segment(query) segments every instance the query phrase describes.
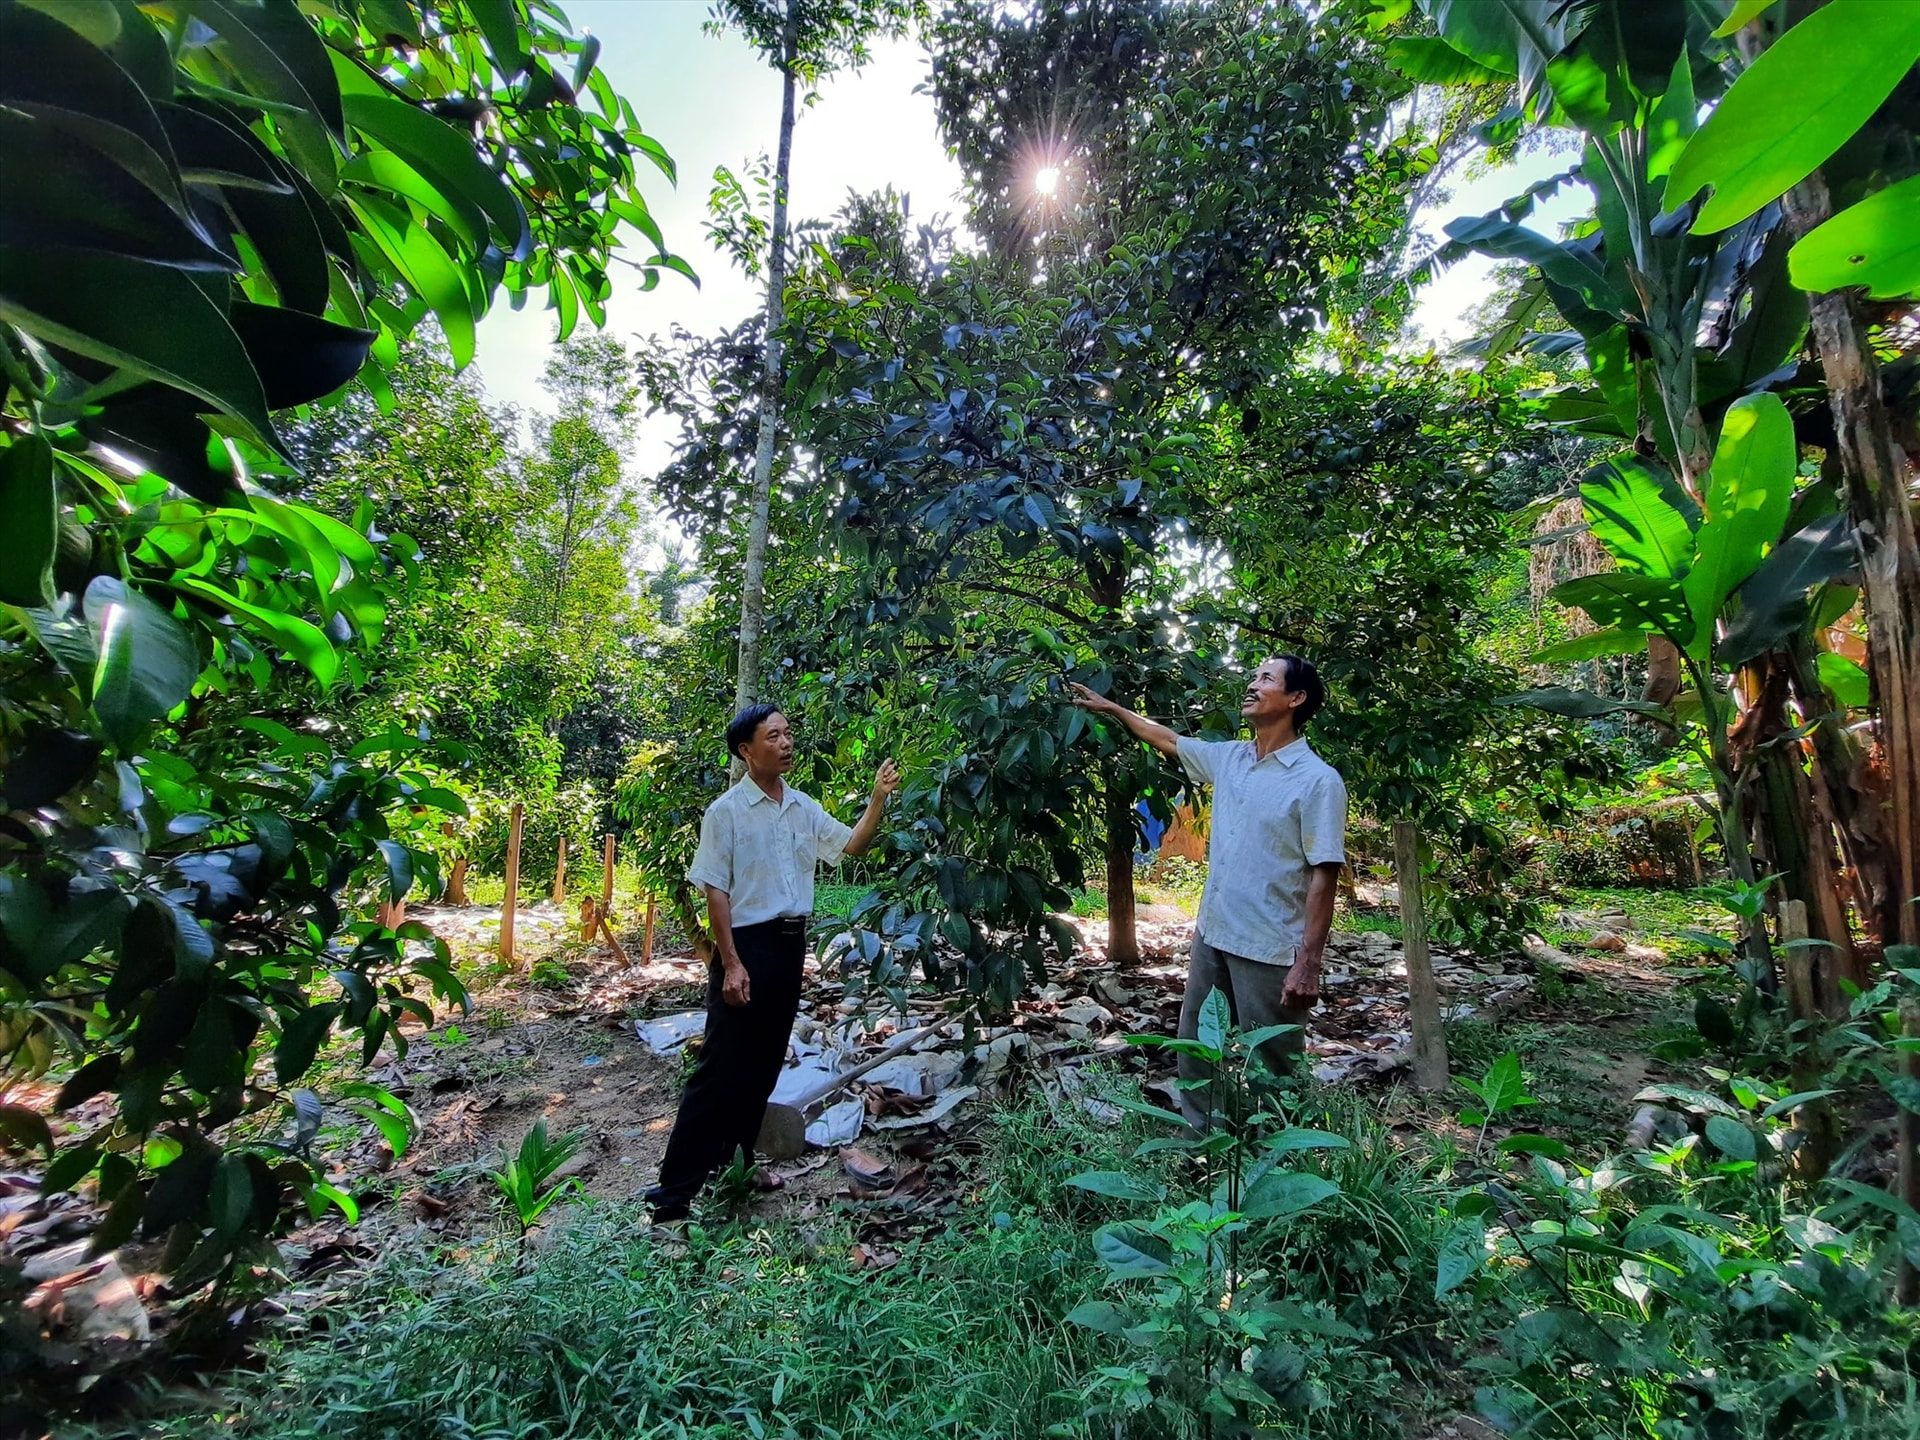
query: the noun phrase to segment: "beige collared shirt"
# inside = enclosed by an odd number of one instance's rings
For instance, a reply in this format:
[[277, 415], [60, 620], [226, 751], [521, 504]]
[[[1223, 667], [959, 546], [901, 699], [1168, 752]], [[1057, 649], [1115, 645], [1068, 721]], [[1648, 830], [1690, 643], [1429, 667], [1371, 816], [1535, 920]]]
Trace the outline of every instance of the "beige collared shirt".
[[1178, 754], [1191, 780], [1214, 786], [1206, 884], [1195, 928], [1216, 949], [1262, 963], [1290, 965], [1303, 938], [1309, 873], [1316, 864], [1345, 862], [1346, 791], [1341, 776], [1300, 738], [1260, 759], [1251, 740], [1213, 742], [1181, 737]]
[[700, 842], [687, 876], [694, 884], [724, 890], [730, 899], [733, 926], [739, 928], [786, 916], [809, 916], [813, 907], [816, 865], [838, 863], [854, 830], [829, 815], [815, 800], [789, 785], [783, 786], [783, 798], [777, 803], [749, 778], [743, 778], [707, 808], [702, 820]]

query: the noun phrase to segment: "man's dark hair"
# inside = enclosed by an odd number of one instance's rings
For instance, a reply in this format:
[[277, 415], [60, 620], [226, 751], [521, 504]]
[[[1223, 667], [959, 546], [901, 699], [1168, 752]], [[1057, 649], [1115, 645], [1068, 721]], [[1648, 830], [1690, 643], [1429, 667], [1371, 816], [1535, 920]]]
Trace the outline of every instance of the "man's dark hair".
[[1292, 712], [1296, 731], [1304, 731], [1312, 719], [1323, 707], [1325, 699], [1325, 686], [1315, 667], [1303, 657], [1291, 653], [1273, 657], [1284, 665], [1284, 686], [1289, 693], [1304, 693], [1307, 699]]
[[728, 751], [736, 759], [743, 758], [741, 753], [744, 746], [753, 740], [760, 726], [773, 715], [781, 712], [778, 706], [764, 703], [749, 706], [738, 713], [728, 725], [725, 734]]

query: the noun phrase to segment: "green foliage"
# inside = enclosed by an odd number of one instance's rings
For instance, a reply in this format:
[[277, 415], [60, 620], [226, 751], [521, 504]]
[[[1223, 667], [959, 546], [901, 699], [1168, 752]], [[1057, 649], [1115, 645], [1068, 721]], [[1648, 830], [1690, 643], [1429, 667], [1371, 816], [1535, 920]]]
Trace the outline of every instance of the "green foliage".
[[[464, 1001], [443, 946], [421, 925], [390, 931], [351, 918], [368, 902], [438, 892], [438, 828], [467, 814], [449, 776], [467, 757], [432, 740], [419, 711], [353, 704], [383, 643], [421, 638], [408, 623], [456, 541], [415, 506], [429, 544], [373, 523], [384, 494], [302, 487], [297, 411], [362, 384], [368, 423], [407, 371], [400, 346], [431, 314], [457, 362], [470, 358], [474, 326], [503, 288], [517, 300], [542, 287], [567, 333], [582, 310], [601, 320], [620, 217], [650, 232], [635, 161], [672, 166], [593, 65], [599, 42], [572, 36], [554, 11], [502, 4], [296, 6], [289, 0], [170, 0], [157, 4], [0, 5], [0, 127], [13, 165], [0, 250], [0, 745], [8, 816], [0, 846], [0, 1039], [12, 1070], [72, 1069], [57, 1105], [112, 1093], [112, 1115], [87, 1133], [58, 1136], [56, 1189], [93, 1179], [112, 1214], [96, 1245], [165, 1238], [185, 1292], [261, 1262], [287, 1196], [350, 1207], [307, 1160], [322, 1102], [298, 1084], [335, 1031], [351, 1034], [365, 1064], [388, 1045], [404, 1055], [403, 1018], [431, 1019], [431, 1000]], [[375, 1095], [347, 1098], [399, 1151], [407, 1119]], [[442, 496], [465, 520], [472, 495]], [[416, 436], [444, 459], [448, 437]]]
[[549, 1184], [556, 1172], [572, 1159], [588, 1135], [583, 1128], [550, 1139], [544, 1119], [536, 1120], [514, 1154], [501, 1147], [499, 1164], [488, 1172], [509, 1207], [523, 1234], [533, 1226], [550, 1206], [570, 1192], [582, 1188], [576, 1176], [556, 1185]]

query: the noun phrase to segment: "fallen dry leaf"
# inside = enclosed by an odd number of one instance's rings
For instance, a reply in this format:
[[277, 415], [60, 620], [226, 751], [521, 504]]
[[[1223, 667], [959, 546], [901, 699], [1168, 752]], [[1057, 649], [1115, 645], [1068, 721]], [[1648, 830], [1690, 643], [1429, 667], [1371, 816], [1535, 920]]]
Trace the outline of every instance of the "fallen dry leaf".
[[841, 1151], [842, 1166], [846, 1174], [862, 1188], [882, 1190], [890, 1187], [894, 1180], [894, 1171], [889, 1163], [857, 1147], [849, 1146]]
[[855, 1270], [885, 1271], [899, 1262], [899, 1252], [857, 1242], [850, 1250], [850, 1260]]

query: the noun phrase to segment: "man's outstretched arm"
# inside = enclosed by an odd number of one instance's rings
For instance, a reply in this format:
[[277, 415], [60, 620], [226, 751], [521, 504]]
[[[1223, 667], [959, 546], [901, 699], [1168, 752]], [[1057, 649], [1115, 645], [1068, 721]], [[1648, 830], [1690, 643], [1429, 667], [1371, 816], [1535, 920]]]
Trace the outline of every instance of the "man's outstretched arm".
[[1093, 713], [1110, 715], [1117, 719], [1137, 738], [1172, 758], [1177, 758], [1181, 737], [1168, 727], [1136, 713], [1078, 683], [1068, 682], [1074, 703]]

